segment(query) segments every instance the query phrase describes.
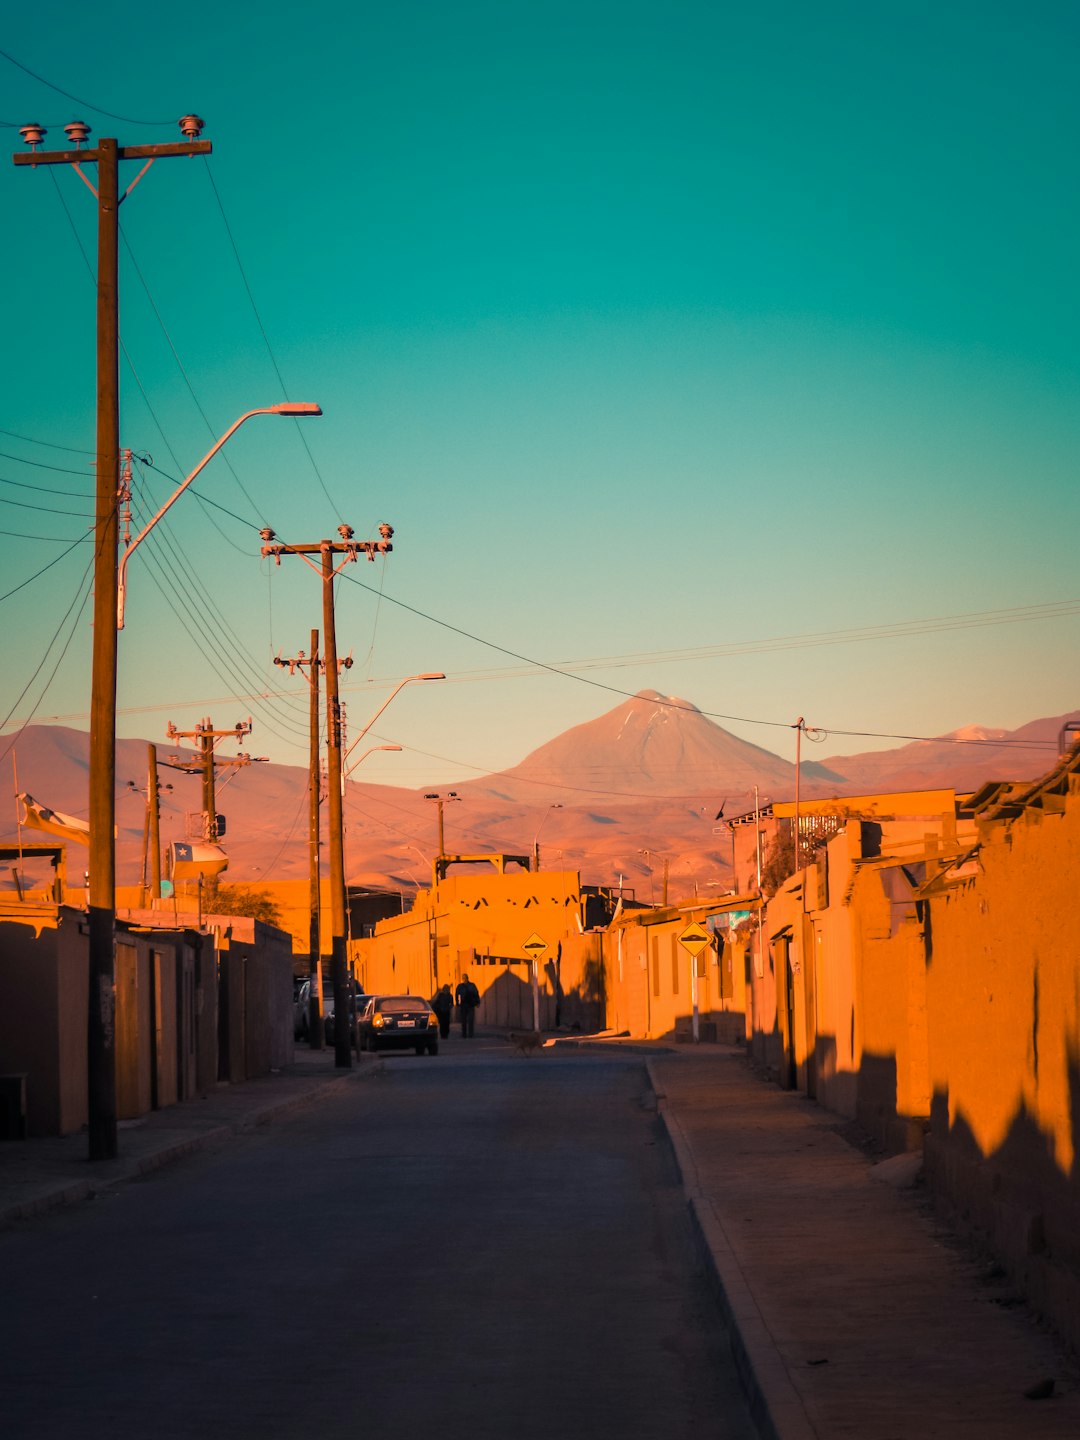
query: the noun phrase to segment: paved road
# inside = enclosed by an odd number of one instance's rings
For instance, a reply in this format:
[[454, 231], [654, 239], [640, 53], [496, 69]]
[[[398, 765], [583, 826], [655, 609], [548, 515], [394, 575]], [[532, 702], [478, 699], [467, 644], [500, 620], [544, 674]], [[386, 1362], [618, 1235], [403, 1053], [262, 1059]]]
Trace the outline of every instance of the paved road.
[[576, 1440], [753, 1439], [723, 1331], [695, 1263], [684, 1204], [639, 1064], [629, 1057], [553, 1056], [528, 1061], [482, 1045], [466, 1053], [459, 1044], [436, 1059], [394, 1056], [378, 1079], [352, 1087], [267, 1129], [105, 1194], [78, 1209], [17, 1226], [0, 1236], [0, 1410], [5, 1440], [110, 1437], [357, 1437], [393, 1427], [459, 1440]]

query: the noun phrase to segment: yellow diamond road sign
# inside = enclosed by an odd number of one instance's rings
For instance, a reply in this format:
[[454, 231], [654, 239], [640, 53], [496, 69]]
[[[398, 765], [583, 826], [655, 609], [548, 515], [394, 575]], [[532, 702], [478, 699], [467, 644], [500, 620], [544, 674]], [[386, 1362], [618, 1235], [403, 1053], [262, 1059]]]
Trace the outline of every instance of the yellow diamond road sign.
[[691, 922], [679, 936], [679, 943], [694, 957], [711, 943], [711, 936], [704, 926], [697, 922]]
[[548, 943], [535, 932], [522, 944], [522, 949], [530, 958], [535, 959], [539, 957], [548, 947]]

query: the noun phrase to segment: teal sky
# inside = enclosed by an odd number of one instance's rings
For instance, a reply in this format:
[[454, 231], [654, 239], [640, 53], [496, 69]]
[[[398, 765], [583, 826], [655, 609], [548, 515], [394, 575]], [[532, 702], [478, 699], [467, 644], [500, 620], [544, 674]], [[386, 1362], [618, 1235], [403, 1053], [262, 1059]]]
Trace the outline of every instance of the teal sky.
[[[430, 786], [515, 764], [537, 745], [647, 687], [686, 697], [746, 739], [788, 755], [796, 715], [831, 732], [814, 759], [893, 743], [838, 734], [935, 735], [973, 722], [1008, 727], [1077, 706], [1079, 462], [1078, 9], [1074, 4], [571, 4], [246, 5], [172, 14], [121, 2], [101, 17], [68, 1], [10, 17], [0, 46], [70, 100], [0, 56], [0, 121], [49, 124], [48, 147], [64, 148], [63, 123], [78, 118], [127, 144], [179, 139], [174, 117], [197, 110], [214, 156], [156, 164], [122, 208], [122, 331], [135, 373], [123, 366], [122, 441], [181, 479], [240, 412], [284, 398], [259, 319], [291, 398], [321, 402], [323, 419], [298, 423], [253, 419], [196, 486], [229, 514], [185, 496], [135, 561], [120, 656], [119, 733], [164, 740], [166, 724], [254, 717], [253, 753], [304, 761], [307, 691], [269, 663], [305, 647], [320, 619], [318, 581], [295, 559], [276, 569], [257, 558], [260, 522], [292, 541], [318, 541], [345, 519], [365, 538], [385, 519], [397, 529], [388, 563], [350, 567], [339, 591], [339, 646], [356, 657], [344, 697], [355, 730], [403, 675], [445, 669], [451, 683], [406, 689], [375, 728], [407, 752], [369, 757], [364, 778]], [[73, 171], [0, 166], [4, 344], [0, 359], [0, 594], [36, 574], [88, 525], [94, 423], [94, 289], [78, 241], [94, 262], [95, 201]], [[0, 714], [89, 724], [89, 609], [72, 629], [90, 547], [85, 542], [1, 605], [5, 648]], [[882, 627], [1051, 605], [1056, 615], [891, 636]], [[861, 640], [777, 648], [754, 642], [855, 630]], [[170, 482], [148, 470], [144, 505], [166, 498]]]

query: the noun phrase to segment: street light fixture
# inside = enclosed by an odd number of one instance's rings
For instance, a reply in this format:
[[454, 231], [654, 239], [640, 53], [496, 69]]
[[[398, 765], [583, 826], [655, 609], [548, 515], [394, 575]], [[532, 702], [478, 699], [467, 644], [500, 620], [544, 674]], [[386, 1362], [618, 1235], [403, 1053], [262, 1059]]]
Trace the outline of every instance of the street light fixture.
[[552, 811], [564, 808], [560, 802], [549, 805], [541, 821], [534, 836], [533, 847], [534, 870], [539, 871], [540, 865], [540, 859], [538, 843], [540, 835]]
[[368, 747], [346, 771], [343, 767], [342, 784], [362, 762], [367, 756], [379, 750], [400, 752], [404, 748], [400, 745], [391, 743]]
[[425, 672], [417, 675], [407, 677], [398, 683], [384, 702], [376, 711], [343, 754], [342, 761], [346, 760], [356, 746], [364, 737], [378, 718], [385, 710], [400, 691], [407, 685], [415, 681], [441, 681], [446, 679], [446, 675], [442, 672]]
[[319, 404], [302, 402], [285, 402], [272, 406], [256, 408], [241, 415], [225, 433], [220, 437], [195, 468], [160, 508], [136, 537], [126, 547], [119, 559], [117, 582], [117, 630], [123, 629], [126, 591], [126, 567], [132, 553], [216, 454], [239, 428], [249, 419], [256, 415], [271, 414], [295, 418], [321, 416], [323, 412]]

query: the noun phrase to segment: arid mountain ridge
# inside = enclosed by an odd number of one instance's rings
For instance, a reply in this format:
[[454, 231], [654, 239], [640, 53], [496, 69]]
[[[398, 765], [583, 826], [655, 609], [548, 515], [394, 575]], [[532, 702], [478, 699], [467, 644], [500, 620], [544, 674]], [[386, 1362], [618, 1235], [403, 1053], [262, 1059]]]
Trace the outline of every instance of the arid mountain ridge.
[[[730, 833], [714, 818], [723, 804], [726, 819], [752, 809], [755, 784], [762, 803], [793, 798], [795, 763], [727, 732], [688, 701], [645, 690], [598, 717], [557, 736], [505, 771], [456, 784], [457, 800], [444, 802], [446, 848], [452, 853], [530, 853], [538, 840], [544, 867], [578, 869], [587, 883], [618, 884], [620, 875], [643, 898], [657, 898], [666, 860], [672, 895], [727, 888]], [[914, 741], [892, 749], [831, 757], [825, 765], [813, 761], [813, 746], [804, 742], [801, 787], [807, 798], [887, 790], [947, 787], [968, 791], [991, 779], [1032, 780], [1054, 764], [1060, 727], [1080, 712], [1033, 721], [1011, 732], [974, 726], [939, 739]], [[300, 767], [253, 763], [218, 781], [218, 810], [227, 816], [228, 881], [248, 883], [306, 876], [308, 864], [307, 771]], [[436, 812], [422, 791], [348, 782], [346, 801], [346, 870], [349, 883], [411, 888], [428, 880], [436, 842]], [[31, 726], [19, 736], [16, 749], [17, 787], [52, 808], [83, 817], [87, 814], [88, 734], [59, 726]], [[145, 788], [146, 741], [121, 739], [117, 746], [118, 875], [122, 884], [138, 881], [142, 863], [145, 799], [126, 782]], [[185, 839], [202, 800], [199, 779], [162, 767], [161, 825], [162, 843]], [[17, 834], [13, 801], [0, 819], [0, 834], [13, 840]], [[69, 848], [69, 872], [76, 874], [83, 855], [75, 844]], [[159, 744], [162, 760], [175, 751]], [[794, 754], [793, 735], [783, 738]]]

